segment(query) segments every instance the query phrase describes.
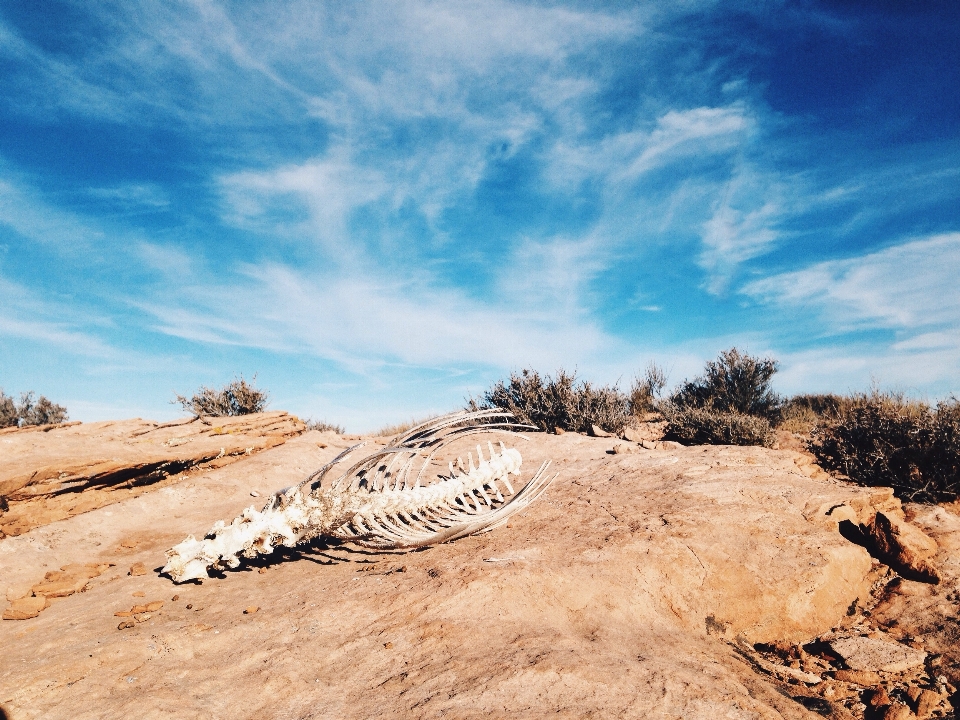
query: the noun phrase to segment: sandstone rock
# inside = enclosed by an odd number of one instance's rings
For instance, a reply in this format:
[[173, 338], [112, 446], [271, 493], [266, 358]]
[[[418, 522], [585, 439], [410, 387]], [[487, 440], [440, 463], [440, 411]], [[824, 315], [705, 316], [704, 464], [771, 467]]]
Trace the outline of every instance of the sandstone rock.
[[901, 672], [922, 665], [926, 657], [926, 653], [906, 646], [899, 643], [862, 637], [849, 637], [831, 641], [830, 646], [844, 661], [850, 669], [889, 672]]
[[593, 437], [598, 437], [605, 438], [614, 437], [611, 433], [607, 432], [598, 426], [596, 425], [591, 425], [591, 433]]
[[145, 592], [141, 591], [137, 591], [132, 593], [133, 598], [134, 597], [145, 597]]
[[0, 516], [0, 534], [15, 536], [41, 525], [81, 513], [176, 482], [183, 471], [195, 468], [212, 468], [226, 465], [255, 452], [279, 445], [305, 431], [306, 425], [283, 411], [235, 417], [188, 419], [163, 424], [136, 419], [132, 420], [50, 426], [45, 433], [19, 429], [3, 435], [3, 461], [0, 465], [0, 494], [6, 498], [10, 508]]
[[882, 720], [912, 720], [915, 716], [906, 705], [895, 703], [888, 707], [882, 716]]
[[632, 442], [638, 443], [647, 438], [640, 432], [637, 428], [630, 426], [626, 426], [623, 431], [622, 435], [623, 439]]
[[259, 608], [258, 606], [252, 605], [244, 609], [243, 613], [249, 615], [258, 612]]
[[3, 620], [23, 620], [37, 617], [43, 609], [50, 605], [48, 599], [43, 596], [29, 596], [14, 600], [4, 612], [2, 616]]
[[838, 670], [835, 674], [835, 679], [839, 681], [855, 684], [864, 687], [871, 687], [880, 684], [881, 680], [881, 676], [876, 672], [860, 670]]
[[154, 612], [162, 608], [163, 604], [164, 604], [162, 600], [155, 600], [157, 601], [152, 601], [146, 604], [146, 612]]
[[32, 591], [34, 595], [42, 595], [49, 598], [64, 597], [83, 590], [89, 581], [101, 574], [113, 564], [111, 563], [77, 563], [63, 566], [60, 571], [47, 572], [43, 581], [33, 586]]
[[637, 445], [630, 443], [616, 443], [613, 448], [613, 452], [616, 454], [627, 454], [636, 453], [639, 451]]
[[149, 572], [144, 563], [140, 562], [132, 564], [128, 572], [128, 575], [133, 576], [140, 576], [145, 575]]
[[918, 697], [914, 699], [917, 717], [923, 719], [929, 717], [942, 703], [944, 698], [938, 693], [927, 689], [923, 689], [919, 693]]
[[[742, 634], [751, 642], [806, 642], [839, 623], [855, 600], [868, 598], [873, 579], [868, 552], [842, 537], [826, 511], [843, 504], [867, 513], [876, 490], [804, 478], [787, 455], [761, 448], [684, 447], [632, 454], [610, 455], [611, 440], [531, 432], [521, 444], [526, 476], [548, 458], [561, 473], [545, 495], [502, 528], [430, 549], [382, 557], [348, 545], [276, 554], [264, 574], [239, 571], [177, 590], [187, 607], [205, 608], [203, 625], [182, 609], [152, 614], [144, 642], [130, 642], [132, 633], [104, 633], [106, 610], [142, 587], [150, 598], [175, 589], [154, 574], [134, 578], [124, 574], [64, 600], [63, 612], [45, 612], [18, 638], [16, 623], [0, 623], [0, 698], [16, 717], [207, 717], [212, 706], [224, 717], [413, 717], [504, 718], [652, 717], [794, 719], [812, 716], [793, 696], [813, 693], [800, 669], [780, 670], [788, 686], [735, 655], [728, 642]], [[134, 555], [124, 550], [124, 569], [137, 560], [152, 569], [162, 562], [165, 548], [247, 508], [253, 487], [268, 492], [293, 484], [343, 450], [345, 443], [322, 450], [306, 435], [211, 473], [203, 482], [184, 483], [0, 540], [0, 577], [10, 587], [43, 574], [38, 568], [116, 557], [122, 537], [143, 538]], [[252, 596], [271, 609], [255, 620], [238, 614]], [[408, 572], [359, 572], [373, 556], [388, 570], [405, 564]], [[116, 682], [142, 666], [135, 688]], [[121, 617], [124, 628], [140, 627], [134, 618]], [[80, 676], [82, 682], [50, 682]]]
[[877, 708], [881, 708], [890, 706], [892, 702], [886, 689], [882, 686], [879, 686], [868, 694], [867, 703], [870, 707]]
[[940, 575], [930, 560], [938, 551], [937, 543], [918, 528], [895, 517], [879, 511], [866, 529], [869, 540], [872, 544], [878, 558], [909, 579], [935, 583], [940, 583]]
[[121, 630], [127, 629], [135, 627], [136, 623], [136, 620], [127, 620], [121, 621], [118, 625], [118, 629]]

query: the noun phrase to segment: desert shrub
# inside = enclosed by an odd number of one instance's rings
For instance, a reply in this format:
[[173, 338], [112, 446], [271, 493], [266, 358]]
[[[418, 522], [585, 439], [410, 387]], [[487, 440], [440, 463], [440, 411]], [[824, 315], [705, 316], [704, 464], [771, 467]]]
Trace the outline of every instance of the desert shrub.
[[783, 403], [777, 423], [777, 428], [800, 434], [810, 434], [818, 423], [837, 417], [843, 408], [849, 403], [849, 399], [835, 394], [802, 394], [790, 398]]
[[19, 424], [19, 417], [16, 405], [12, 397], [6, 395], [0, 387], [0, 428], [15, 426]]
[[667, 421], [665, 432], [665, 439], [677, 441], [689, 445], [698, 444], [753, 445], [772, 447], [776, 438], [770, 422], [766, 418], [733, 412], [719, 411], [711, 408], [681, 407], [668, 402], [661, 404], [660, 409]]
[[875, 390], [870, 393], [855, 395], [842, 404], [835, 417], [822, 422], [813, 432], [809, 447], [822, 467], [845, 474], [852, 480], [863, 485], [893, 487], [899, 497], [917, 501], [955, 500], [960, 492], [960, 401], [955, 398], [940, 403], [933, 409], [926, 403], [905, 398], [902, 394]]
[[648, 413], [656, 411], [660, 395], [667, 382], [667, 378], [662, 368], [654, 363], [650, 363], [642, 377], [636, 377], [629, 393], [629, 412], [636, 417], [641, 417]]
[[577, 381], [576, 374], [559, 370], [555, 378], [525, 368], [518, 374], [512, 373], [508, 382], [499, 380], [478, 399], [469, 399], [467, 408], [471, 410], [493, 408], [499, 408], [512, 412], [518, 422], [534, 426], [543, 431], [551, 431], [558, 429], [589, 433], [593, 424], [610, 433], [620, 434], [630, 417], [629, 398], [615, 386], [596, 386], [586, 381]]
[[53, 424], [64, 423], [68, 419], [67, 409], [63, 406], [52, 402], [42, 395], [34, 401], [34, 392], [21, 393], [21, 399], [18, 409], [19, 420], [21, 426]]
[[257, 388], [252, 384], [256, 377], [249, 383], [241, 376], [219, 389], [202, 386], [190, 399], [178, 394], [173, 403], [178, 403], [187, 411], [199, 417], [206, 416], [236, 416], [262, 412], [268, 401], [268, 393]]
[[777, 419], [782, 402], [779, 396], [770, 387], [772, 376], [777, 372], [778, 364], [774, 359], [753, 357], [734, 348], [721, 352], [716, 361], [707, 361], [703, 375], [680, 385], [670, 398], [670, 402], [677, 408], [691, 408], [708, 409], [721, 413], [729, 413], [762, 417], [772, 422]]
[[31, 426], [64, 423], [68, 418], [67, 410], [64, 406], [54, 403], [42, 395], [38, 399], [33, 392], [21, 393], [20, 402], [16, 404], [11, 396], [7, 396], [0, 388], [0, 427], [25, 426]]
[[321, 432], [331, 431], [341, 436], [345, 431], [343, 427], [323, 420], [319, 420], [305, 419], [304, 422], [308, 430], [313, 430]]

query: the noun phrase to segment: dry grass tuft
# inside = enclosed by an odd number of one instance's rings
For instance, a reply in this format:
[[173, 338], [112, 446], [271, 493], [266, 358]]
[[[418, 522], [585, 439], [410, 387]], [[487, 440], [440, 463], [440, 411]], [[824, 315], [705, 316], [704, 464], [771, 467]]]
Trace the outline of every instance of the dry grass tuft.
[[343, 435], [345, 431], [343, 427], [323, 420], [313, 420], [308, 418], [303, 420], [308, 430], [311, 430], [321, 432], [333, 432], [339, 435]]
[[257, 376], [249, 383], [241, 376], [219, 389], [202, 386], [190, 399], [178, 394], [172, 403], [181, 405], [184, 410], [198, 417], [209, 416], [217, 417], [242, 415], [263, 412], [269, 399], [268, 393], [255, 387], [253, 383]]
[[387, 425], [382, 427], [373, 434], [379, 437], [391, 437], [400, 435], [407, 432], [417, 426], [428, 422], [440, 416], [438, 415], [432, 415], [418, 419], [411, 419], [410, 421]]

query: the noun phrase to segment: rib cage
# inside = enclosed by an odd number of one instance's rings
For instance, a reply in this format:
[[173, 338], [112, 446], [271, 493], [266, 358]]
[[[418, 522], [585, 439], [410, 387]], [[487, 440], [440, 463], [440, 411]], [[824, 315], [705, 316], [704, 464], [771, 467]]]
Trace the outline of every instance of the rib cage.
[[487, 459], [477, 444], [477, 465], [470, 451], [466, 464], [461, 457], [448, 465], [449, 474], [430, 484], [422, 482], [437, 453], [455, 441], [471, 435], [497, 433], [521, 437], [512, 429], [523, 427], [510, 422], [511, 414], [498, 409], [452, 413], [415, 427], [390, 445], [337, 472], [364, 443], [353, 446], [295, 486], [276, 492], [259, 512], [252, 505], [228, 525], [220, 520], [201, 541], [190, 536], [167, 552], [168, 562], [163, 569], [176, 583], [207, 576], [207, 570], [239, 566], [240, 556], [250, 558], [271, 553], [277, 545], [291, 547], [323, 536], [381, 549], [420, 547], [494, 529], [537, 498], [555, 478], [545, 476], [550, 461], [543, 463], [533, 477], [515, 493], [509, 475], [520, 476], [522, 458], [518, 451], [499, 442], [499, 452], [489, 440]]

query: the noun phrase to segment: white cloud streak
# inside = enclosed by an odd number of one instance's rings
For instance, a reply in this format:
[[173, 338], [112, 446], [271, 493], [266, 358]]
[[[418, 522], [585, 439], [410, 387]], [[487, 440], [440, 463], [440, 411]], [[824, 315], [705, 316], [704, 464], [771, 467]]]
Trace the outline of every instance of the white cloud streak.
[[861, 256], [818, 263], [802, 270], [785, 273], [747, 284], [742, 291], [758, 299], [780, 305], [817, 311], [831, 321], [837, 330], [846, 331], [871, 327], [915, 330], [943, 324], [960, 327], [960, 289], [956, 280], [960, 275], [960, 233], [949, 233], [914, 240]]

